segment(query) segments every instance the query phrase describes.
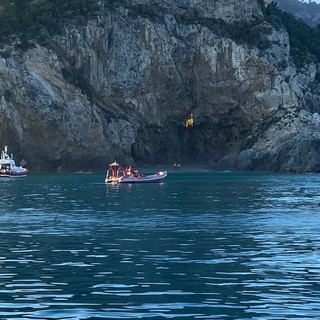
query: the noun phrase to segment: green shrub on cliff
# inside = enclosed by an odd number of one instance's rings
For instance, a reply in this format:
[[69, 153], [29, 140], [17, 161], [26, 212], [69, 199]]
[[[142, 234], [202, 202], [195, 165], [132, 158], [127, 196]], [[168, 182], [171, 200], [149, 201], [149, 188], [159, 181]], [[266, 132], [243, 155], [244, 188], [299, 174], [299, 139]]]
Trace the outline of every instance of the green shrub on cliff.
[[[264, 17], [247, 23], [239, 22], [229, 24], [219, 20], [203, 18], [197, 17], [196, 10], [193, 12], [189, 11], [176, 19], [182, 23], [200, 23], [218, 34], [222, 36], [228, 36], [238, 43], [246, 43], [264, 50], [270, 45], [267, 35], [273, 30], [263, 22], [268, 21], [272, 26], [278, 30], [282, 27], [286, 29], [289, 35], [291, 54], [297, 66], [301, 66], [306, 62], [313, 61], [320, 62], [320, 26], [313, 28], [308, 25], [303, 21], [295, 18], [293, 14], [280, 10], [275, 1], [265, 8], [264, 1], [258, 0], [263, 9]], [[50, 34], [58, 33], [63, 26], [66, 20], [73, 20], [78, 17], [89, 16], [95, 13], [98, 0], [0, 0], [0, 37], [15, 33], [21, 33], [25, 42], [22, 47], [27, 48], [28, 44], [28, 39], [37, 37], [40, 38], [42, 33], [39, 33], [39, 29], [45, 28]], [[147, 18], [153, 20], [164, 14], [158, 6], [146, 5], [134, 6], [130, 10], [131, 15], [139, 15]], [[122, 5], [129, 5], [120, 0], [105, 0], [101, 2], [105, 7], [111, 7], [118, 3], [122, 3]]]
[[278, 8], [277, 4], [274, 2], [267, 7], [266, 14], [266, 18], [277, 30], [280, 26], [286, 29], [289, 35], [289, 40], [291, 49], [290, 53], [293, 59], [297, 66], [302, 66], [306, 62], [314, 61], [316, 62], [320, 61], [320, 29], [319, 25], [315, 28], [310, 27], [307, 23], [300, 19], [295, 18], [292, 13], [285, 12]]
[[238, 22], [231, 24], [225, 24], [225, 28], [228, 34], [235, 42], [244, 44], [244, 43], [249, 45], [258, 47], [260, 49], [265, 49], [270, 46], [270, 42], [266, 36], [272, 32], [272, 28], [266, 24], [262, 24], [263, 20], [257, 20], [252, 22], [246, 23], [242, 23]]
[[74, 18], [77, 15], [85, 15], [94, 11], [94, 6], [92, 1], [88, 0], [11, 0], [0, 0], [0, 35], [6, 35], [18, 32], [26, 33], [27, 32], [38, 31], [39, 28], [43, 27], [52, 32], [57, 31], [59, 23], [62, 19]]

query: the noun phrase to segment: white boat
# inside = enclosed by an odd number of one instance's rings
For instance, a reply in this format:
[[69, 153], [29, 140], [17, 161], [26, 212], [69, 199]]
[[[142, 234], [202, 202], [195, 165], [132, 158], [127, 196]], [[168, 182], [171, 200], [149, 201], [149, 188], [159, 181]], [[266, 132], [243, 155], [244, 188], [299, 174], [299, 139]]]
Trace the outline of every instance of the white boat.
[[148, 175], [144, 175], [140, 174], [137, 170], [133, 170], [131, 167], [125, 168], [122, 167], [116, 162], [111, 163], [106, 175], [105, 182], [108, 183], [151, 183], [162, 182], [167, 175], [167, 171], [160, 171], [154, 174]]
[[0, 177], [23, 177], [27, 175], [29, 171], [29, 170], [20, 166], [16, 166], [15, 162], [13, 158], [13, 155], [9, 156], [8, 153], [8, 148], [6, 145], [1, 153], [0, 164]]

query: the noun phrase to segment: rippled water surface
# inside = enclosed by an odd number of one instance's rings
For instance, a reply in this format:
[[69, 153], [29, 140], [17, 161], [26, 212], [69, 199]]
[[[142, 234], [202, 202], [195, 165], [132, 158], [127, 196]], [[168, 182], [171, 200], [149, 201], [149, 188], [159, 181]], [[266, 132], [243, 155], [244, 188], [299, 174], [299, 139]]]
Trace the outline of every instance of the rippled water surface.
[[320, 175], [213, 173], [192, 173], [174, 172], [161, 184], [105, 185], [103, 174], [81, 175], [31, 175], [21, 179], [0, 181], [0, 319], [268, 319], [318, 319], [320, 311]]

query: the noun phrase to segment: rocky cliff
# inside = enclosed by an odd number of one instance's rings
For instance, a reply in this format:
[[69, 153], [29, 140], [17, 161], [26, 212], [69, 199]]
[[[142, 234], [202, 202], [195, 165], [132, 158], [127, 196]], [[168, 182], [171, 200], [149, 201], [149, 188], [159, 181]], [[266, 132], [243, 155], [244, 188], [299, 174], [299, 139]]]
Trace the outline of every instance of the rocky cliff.
[[[60, 34], [40, 42], [35, 40], [27, 50], [19, 49], [19, 35], [1, 46], [0, 65], [0, 145], [8, 145], [18, 161], [25, 160], [28, 168], [34, 171], [52, 170], [56, 171], [103, 170], [113, 160], [127, 164], [165, 164], [170, 167], [174, 162], [208, 164], [214, 169], [253, 170], [320, 171], [320, 146], [319, 85], [316, 80], [317, 66], [309, 63], [298, 70], [291, 60], [288, 36], [285, 30], [276, 30], [262, 20], [264, 8], [262, 1], [236, 0], [215, 1], [203, 0], [152, 1], [133, 0], [116, 2], [113, 6], [101, 1], [98, 14], [92, 18], [70, 21], [65, 24]], [[248, 22], [258, 18], [262, 21], [258, 28], [261, 39], [267, 46], [256, 47], [236, 42], [218, 29], [218, 23]], [[187, 130], [183, 124], [190, 113], [194, 113], [195, 127]]]
[[315, 27], [319, 24], [320, 20], [320, 5], [318, 2], [314, 1], [287, 0], [286, 0], [276, 0], [278, 5], [280, 9], [284, 10], [284, 11], [292, 13], [297, 19], [301, 19], [307, 23], [309, 25]]

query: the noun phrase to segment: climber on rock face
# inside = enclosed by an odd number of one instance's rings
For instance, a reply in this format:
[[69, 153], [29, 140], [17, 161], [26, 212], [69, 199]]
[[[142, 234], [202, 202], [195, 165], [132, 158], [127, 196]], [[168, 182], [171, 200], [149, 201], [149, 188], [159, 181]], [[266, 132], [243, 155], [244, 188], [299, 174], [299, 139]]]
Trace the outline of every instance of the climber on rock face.
[[186, 128], [192, 128], [194, 123], [193, 116], [193, 114], [190, 114], [190, 117], [186, 120], [185, 125]]

